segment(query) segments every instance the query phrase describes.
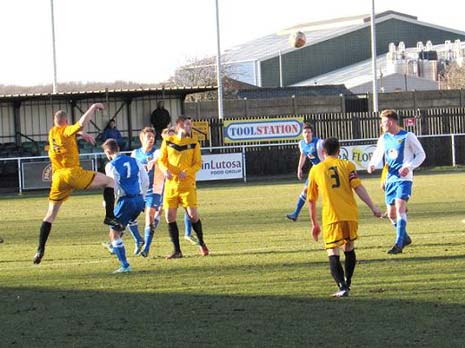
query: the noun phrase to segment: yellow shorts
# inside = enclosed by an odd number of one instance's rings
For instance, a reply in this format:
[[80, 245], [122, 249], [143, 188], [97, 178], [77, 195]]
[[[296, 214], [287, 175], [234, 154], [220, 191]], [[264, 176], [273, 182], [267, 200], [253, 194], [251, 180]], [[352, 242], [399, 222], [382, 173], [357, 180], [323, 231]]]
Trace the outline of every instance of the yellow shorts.
[[331, 249], [335, 247], [345, 245], [348, 241], [352, 241], [357, 239], [358, 225], [358, 221], [342, 221], [326, 225], [323, 228], [323, 236], [325, 245], [325, 249]]
[[49, 201], [62, 201], [68, 198], [71, 193], [74, 189], [87, 189], [92, 182], [97, 172], [82, 169], [81, 167], [75, 167], [71, 168], [64, 168], [56, 170], [53, 174], [51, 187], [49, 195]]
[[185, 208], [189, 207], [190, 208], [197, 208], [197, 194], [195, 185], [192, 185], [192, 187], [180, 190], [179, 190], [178, 186], [170, 185], [166, 185], [164, 191], [163, 204], [165, 209], [172, 208], [178, 208], [179, 204]]

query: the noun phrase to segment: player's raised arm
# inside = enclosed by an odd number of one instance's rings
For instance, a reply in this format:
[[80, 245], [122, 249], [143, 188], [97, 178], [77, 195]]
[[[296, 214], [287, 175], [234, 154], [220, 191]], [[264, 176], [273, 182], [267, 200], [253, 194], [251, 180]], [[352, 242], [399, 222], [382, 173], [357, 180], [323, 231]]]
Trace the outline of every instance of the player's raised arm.
[[94, 115], [96, 111], [102, 110], [104, 109], [104, 105], [100, 103], [94, 103], [96, 104], [92, 104], [86, 112], [78, 121], [81, 127], [81, 129], [84, 129], [86, 127], [90, 120]]

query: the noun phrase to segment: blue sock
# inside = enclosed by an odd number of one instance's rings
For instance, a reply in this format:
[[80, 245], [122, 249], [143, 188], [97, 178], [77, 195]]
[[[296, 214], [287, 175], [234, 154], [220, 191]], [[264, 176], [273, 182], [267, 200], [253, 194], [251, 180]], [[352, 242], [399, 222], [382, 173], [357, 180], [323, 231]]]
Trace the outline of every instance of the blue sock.
[[114, 252], [121, 264], [121, 266], [125, 268], [129, 266], [129, 264], [127, 261], [125, 249], [123, 242], [120, 238], [111, 242], [113, 249]]
[[305, 204], [306, 200], [306, 194], [300, 194], [298, 199], [297, 202], [295, 210], [293, 213], [293, 215], [298, 216], [300, 212]]
[[153, 238], [155, 228], [154, 225], [147, 225], [144, 230], [145, 240], [144, 251], [147, 252], [150, 250], [150, 246]]
[[192, 233], [192, 224], [190, 219], [187, 213], [185, 213], [184, 216], [185, 234], [185, 236], [190, 237]]
[[144, 241], [143, 240], [140, 234], [138, 229], [138, 225], [137, 221], [135, 221], [129, 223], [128, 228], [136, 244], [139, 244]]
[[406, 231], [407, 219], [407, 215], [405, 213], [399, 214], [397, 219], [397, 223], [396, 234], [397, 232], [396, 244], [401, 247], [403, 247], [404, 240], [407, 233]]

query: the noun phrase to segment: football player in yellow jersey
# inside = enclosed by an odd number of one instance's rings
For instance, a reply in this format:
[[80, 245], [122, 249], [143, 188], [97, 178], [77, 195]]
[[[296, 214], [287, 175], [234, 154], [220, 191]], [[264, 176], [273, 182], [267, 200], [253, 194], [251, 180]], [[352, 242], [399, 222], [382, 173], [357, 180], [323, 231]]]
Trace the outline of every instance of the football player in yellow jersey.
[[180, 116], [176, 122], [176, 130], [177, 134], [165, 137], [160, 150], [160, 155], [158, 163], [166, 178], [165, 184], [163, 205], [165, 209], [166, 219], [168, 226], [170, 237], [174, 247], [174, 252], [166, 257], [170, 259], [182, 257], [179, 241], [179, 232], [176, 220], [177, 209], [180, 204], [185, 208], [191, 220], [193, 228], [197, 235], [202, 256], [208, 255], [209, 251], [203, 239], [203, 233], [202, 226], [197, 209], [196, 172], [201, 169], [202, 163], [200, 145], [196, 139], [187, 135], [191, 133], [192, 123], [191, 119]]
[[[357, 237], [358, 225], [358, 210], [353, 191], [357, 194], [360, 198], [372, 211], [376, 217], [381, 217], [382, 213], [373, 203], [356, 172], [355, 166], [352, 162], [338, 158], [340, 147], [338, 139], [334, 138], [327, 138], [323, 144], [323, 149], [326, 159], [312, 167], [309, 174], [309, 183], [307, 195], [309, 202], [309, 212], [312, 225], [312, 236], [316, 242], [321, 231], [316, 212], [316, 205], [318, 194], [322, 196], [323, 240], [328, 254], [331, 273], [339, 288], [333, 296], [338, 297], [348, 296], [352, 277], [356, 263], [356, 257], [354, 247], [354, 241]], [[345, 256], [345, 273], [339, 258], [339, 246], [343, 249]]]
[[55, 113], [54, 118], [54, 125], [49, 132], [49, 156], [52, 166], [53, 176], [49, 196], [49, 203], [48, 210], [42, 222], [40, 229], [38, 249], [33, 259], [33, 264], [39, 264], [44, 256], [46, 242], [50, 233], [52, 225], [62, 204], [69, 196], [74, 189], [83, 189], [104, 188], [104, 197], [106, 213], [104, 223], [120, 229], [121, 225], [116, 219], [113, 212], [115, 199], [114, 194], [114, 183], [113, 179], [101, 173], [85, 170], [80, 167], [79, 152], [76, 137], [79, 133], [86, 140], [95, 144], [93, 137], [83, 132], [83, 131], [97, 110], [103, 110], [103, 104], [97, 103], [92, 105], [80, 119], [74, 125], [69, 125], [67, 116], [65, 112], [61, 110]]

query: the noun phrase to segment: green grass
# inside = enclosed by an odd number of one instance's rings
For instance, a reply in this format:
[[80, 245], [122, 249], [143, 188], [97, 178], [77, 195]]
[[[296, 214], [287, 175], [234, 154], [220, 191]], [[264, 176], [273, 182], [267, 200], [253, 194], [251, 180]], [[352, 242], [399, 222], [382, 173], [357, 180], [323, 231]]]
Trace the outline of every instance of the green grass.
[[[115, 257], [108, 254], [99, 244], [107, 238], [107, 230], [102, 223], [101, 195], [74, 195], [63, 207], [51, 233], [45, 258], [40, 266], [34, 266], [31, 261], [36, 245], [39, 225], [47, 206], [47, 197], [21, 197], [0, 200], [1, 223], [0, 234], [6, 241], [0, 247], [0, 347], [172, 347], [309, 347], [322, 346], [348, 347], [379, 346], [464, 347], [465, 278], [464, 235], [465, 202], [463, 173], [440, 173], [432, 175], [419, 175], [415, 178], [414, 195], [409, 205], [409, 231], [414, 243], [400, 255], [390, 256], [385, 253], [394, 241], [394, 231], [387, 221], [373, 218], [366, 207], [360, 204], [360, 239], [357, 243], [358, 262], [349, 299], [335, 299], [328, 297], [337, 289], [329, 273], [327, 258], [321, 243], [311, 242], [308, 214], [305, 210], [297, 224], [286, 221], [283, 216], [292, 209], [303, 184], [292, 181], [204, 186], [199, 191], [200, 209], [207, 243], [212, 256], [201, 257], [196, 247], [181, 241], [185, 259], [167, 261], [163, 257], [171, 251], [166, 224], [161, 224], [154, 241], [154, 251], [148, 259], [129, 257], [134, 273], [115, 276], [109, 273], [118, 267]], [[363, 180], [375, 201], [382, 206], [384, 197], [378, 187], [378, 178]], [[126, 234], [127, 253], [132, 254], [133, 240]]]

